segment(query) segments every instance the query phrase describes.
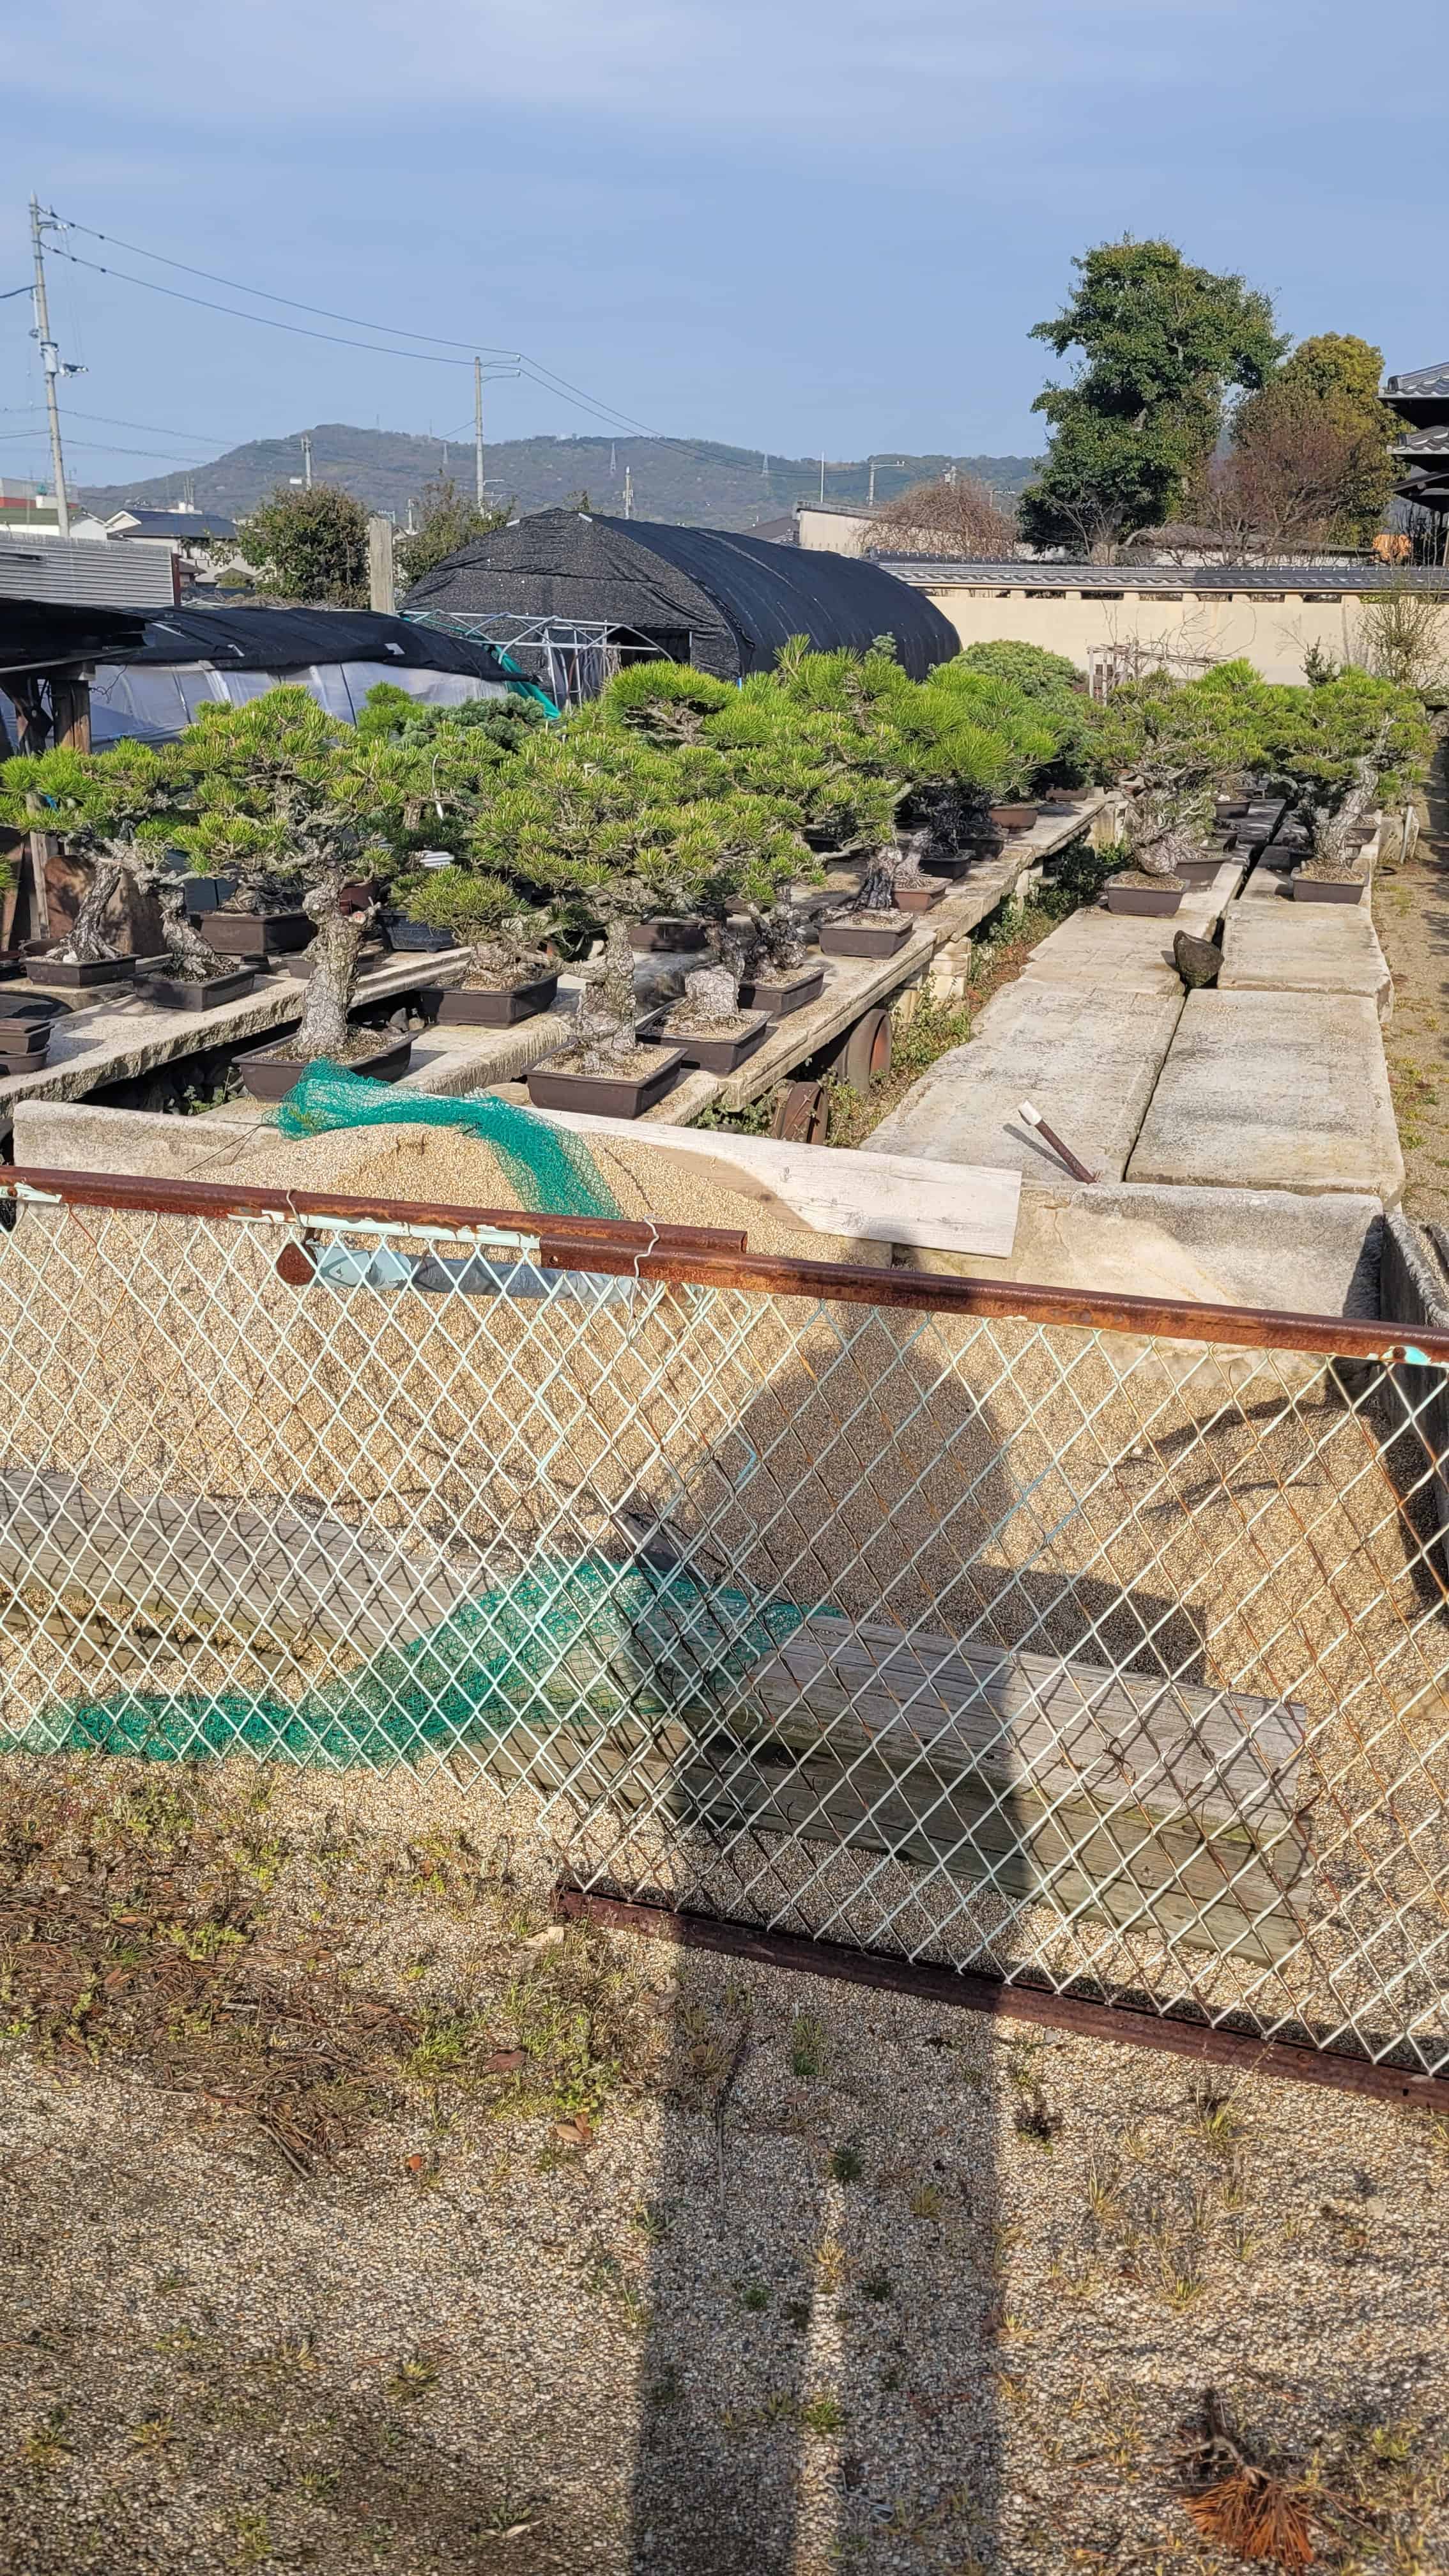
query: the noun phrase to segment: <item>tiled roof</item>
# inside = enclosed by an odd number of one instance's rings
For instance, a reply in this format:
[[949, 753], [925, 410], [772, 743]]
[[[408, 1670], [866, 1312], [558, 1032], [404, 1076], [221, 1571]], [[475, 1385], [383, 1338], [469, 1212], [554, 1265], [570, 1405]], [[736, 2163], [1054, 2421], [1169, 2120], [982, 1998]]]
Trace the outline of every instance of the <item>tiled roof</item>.
[[1394, 455], [1407, 459], [1449, 455], [1449, 422], [1413, 430], [1395, 442], [1392, 451]]
[[[1265, 592], [1283, 594], [1357, 593], [1389, 586], [1403, 579], [1398, 568], [1378, 562], [1343, 564], [1197, 564], [1186, 566], [1128, 563], [1109, 566], [1075, 561], [1000, 562], [960, 561], [879, 554], [871, 560], [909, 584], [929, 589], [968, 588], [998, 591], [1144, 593]], [[1449, 569], [1431, 568], [1414, 573], [1417, 585], [1449, 591]]]
[[1397, 397], [1416, 398], [1449, 398], [1449, 360], [1432, 366], [1391, 376], [1385, 381], [1385, 398], [1391, 402]]

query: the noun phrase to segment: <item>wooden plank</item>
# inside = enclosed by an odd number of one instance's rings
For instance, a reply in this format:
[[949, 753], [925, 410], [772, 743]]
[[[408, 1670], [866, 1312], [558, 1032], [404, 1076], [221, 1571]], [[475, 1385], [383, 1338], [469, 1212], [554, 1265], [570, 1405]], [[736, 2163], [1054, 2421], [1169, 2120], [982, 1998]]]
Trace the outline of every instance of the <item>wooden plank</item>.
[[[830, 1149], [663, 1124], [649, 1129], [644, 1142], [709, 1181], [770, 1209], [801, 1228], [863, 1241], [897, 1242], [1006, 1259], [1013, 1249], [1021, 1188], [1020, 1173], [986, 1167], [947, 1165], [918, 1157], [860, 1151], [843, 1154]], [[548, 1122], [577, 1133], [641, 1141], [641, 1123], [574, 1113], [545, 1112]]]
[[1017, 1650], [958, 1644], [948, 1638], [816, 1615], [774, 1655], [752, 1668], [740, 1689], [773, 1720], [837, 1728], [848, 1718], [863, 1743], [887, 1737], [893, 1754], [927, 1751], [936, 1759], [982, 1767], [1014, 1786], [1050, 1795], [1087, 1794], [1109, 1801], [1128, 1795], [1161, 1812], [1185, 1812], [1219, 1822], [1290, 1823], [1307, 1716], [1302, 1706]]

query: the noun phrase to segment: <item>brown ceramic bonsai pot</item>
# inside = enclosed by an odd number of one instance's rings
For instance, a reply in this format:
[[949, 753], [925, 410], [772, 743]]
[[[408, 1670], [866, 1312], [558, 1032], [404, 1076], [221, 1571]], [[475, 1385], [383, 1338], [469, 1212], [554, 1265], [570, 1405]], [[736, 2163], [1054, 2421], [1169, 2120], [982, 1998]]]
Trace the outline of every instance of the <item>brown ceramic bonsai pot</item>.
[[67, 962], [53, 955], [32, 953], [26, 957], [26, 972], [29, 980], [66, 989], [85, 988], [133, 979], [136, 959], [132, 956], [81, 962]]
[[1221, 867], [1231, 863], [1222, 851], [1214, 851], [1201, 856], [1179, 860], [1174, 872], [1190, 886], [1211, 885]]
[[[250, 1095], [261, 1100], [278, 1101], [287, 1096], [306, 1070], [305, 1062], [264, 1049], [236, 1056], [236, 1067]], [[385, 1084], [400, 1080], [408, 1069], [412, 1044], [412, 1037], [394, 1038], [389, 1032], [387, 1042], [368, 1055], [355, 1059], [344, 1070]]]
[[685, 1063], [684, 1047], [675, 1045], [650, 1050], [658, 1060], [646, 1071], [632, 1075], [594, 1074], [551, 1061], [530, 1067], [527, 1078], [530, 1101], [537, 1107], [628, 1119], [639, 1118], [666, 1096]]
[[548, 1010], [556, 997], [559, 976], [555, 973], [510, 987], [439, 988], [437, 1024], [447, 1026], [506, 1027]]
[[0, 1042], [0, 1079], [6, 1080], [20, 1078], [45, 1069], [48, 1057], [48, 1041], [35, 1051], [12, 1052], [4, 1042]]
[[909, 885], [895, 887], [895, 899], [897, 908], [909, 914], [924, 914], [944, 899], [947, 890], [944, 885], [917, 886]]
[[1174, 915], [1181, 904], [1183, 887], [1152, 887], [1119, 885], [1109, 880], [1107, 887], [1108, 908], [1113, 914], [1162, 917]]
[[996, 804], [989, 809], [990, 821], [1003, 831], [1018, 831], [1030, 828], [1038, 819], [1038, 808], [1036, 804]]
[[826, 969], [822, 963], [803, 968], [788, 978], [758, 978], [740, 983], [741, 1008], [761, 1010], [774, 1019], [786, 1017], [817, 999], [823, 989]]
[[219, 955], [234, 958], [260, 958], [271, 955], [297, 952], [311, 945], [317, 927], [304, 911], [297, 910], [255, 915], [214, 910], [197, 916], [197, 926], [206, 942]]
[[163, 1009], [201, 1011], [242, 997], [253, 989], [256, 969], [248, 966], [231, 971], [223, 971], [205, 980], [164, 973], [149, 973], [137, 982], [142, 997]]
[[703, 922], [686, 918], [657, 917], [632, 923], [629, 932], [631, 946], [636, 954], [691, 950], [706, 946], [706, 929]]
[[913, 926], [910, 916], [902, 914], [898, 924], [877, 924], [848, 920], [822, 923], [819, 946], [824, 954], [859, 959], [887, 959], [895, 955], [911, 936]]
[[690, 1033], [671, 1029], [666, 1022], [658, 1034], [661, 1042], [682, 1047], [686, 1065], [720, 1075], [730, 1074], [760, 1047], [769, 1029], [769, 1018], [762, 1011], [748, 1026], [732, 1035], [712, 1037], [705, 1033]]
[[1364, 894], [1367, 880], [1362, 878], [1342, 879], [1318, 879], [1305, 877], [1301, 872], [1295, 870], [1290, 879], [1292, 897], [1297, 901], [1343, 904], [1359, 904]]

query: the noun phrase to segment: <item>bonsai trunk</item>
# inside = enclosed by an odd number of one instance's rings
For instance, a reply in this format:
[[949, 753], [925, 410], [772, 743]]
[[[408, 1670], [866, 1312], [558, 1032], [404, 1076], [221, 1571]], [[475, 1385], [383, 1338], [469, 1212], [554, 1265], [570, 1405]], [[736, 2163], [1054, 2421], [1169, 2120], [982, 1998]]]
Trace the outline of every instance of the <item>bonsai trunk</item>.
[[158, 871], [148, 882], [148, 890], [154, 893], [161, 914], [164, 938], [170, 959], [178, 974], [189, 980], [206, 981], [221, 971], [221, 962], [202, 937], [186, 910], [184, 882]]
[[895, 911], [895, 884], [902, 862], [892, 849], [877, 852], [868, 864], [858, 895], [848, 908], [854, 913]]
[[756, 933], [758, 950], [778, 977], [784, 979], [802, 970], [807, 960], [807, 944], [801, 919], [791, 904], [778, 902], [762, 914], [752, 908], [751, 916]]
[[578, 1046], [584, 1071], [608, 1072], [616, 1059], [630, 1057], [637, 1048], [635, 1008], [634, 957], [627, 922], [621, 918], [609, 924], [602, 957], [588, 962], [584, 970], [585, 990], [577, 1021]]
[[685, 998], [671, 1015], [671, 1024], [698, 1031], [727, 1027], [739, 1017], [739, 977], [727, 964], [720, 962], [691, 972], [685, 978]]
[[1324, 807], [1313, 808], [1310, 824], [1310, 837], [1315, 860], [1334, 867], [1345, 879], [1362, 874], [1356, 849], [1350, 845], [1350, 832], [1372, 812], [1379, 792], [1379, 766], [1387, 736], [1382, 734], [1373, 751], [1364, 755], [1356, 765], [1353, 781], [1341, 805], [1335, 810]]
[[356, 981], [357, 959], [370, 913], [343, 910], [340, 898], [346, 878], [340, 877], [309, 889], [302, 906], [316, 925], [315, 951], [316, 963], [308, 985], [302, 1020], [295, 1044], [310, 1057], [342, 1057], [350, 1039], [348, 1013]]
[[118, 953], [113, 941], [103, 935], [102, 924], [122, 880], [123, 870], [120, 863], [108, 855], [99, 855], [92, 861], [90, 881], [72, 927], [63, 944], [67, 953], [80, 963], [93, 963], [114, 958]]

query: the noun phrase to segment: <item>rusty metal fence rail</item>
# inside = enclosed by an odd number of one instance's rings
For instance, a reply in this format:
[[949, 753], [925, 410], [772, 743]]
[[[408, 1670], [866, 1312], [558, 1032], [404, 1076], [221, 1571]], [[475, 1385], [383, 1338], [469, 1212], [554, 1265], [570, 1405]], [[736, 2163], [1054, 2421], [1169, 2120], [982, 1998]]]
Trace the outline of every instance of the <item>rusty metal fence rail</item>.
[[36, 1173], [12, 1188], [14, 1223], [0, 1237], [0, 1750], [21, 1761], [85, 1749], [140, 1757], [436, 1767], [553, 1837], [575, 1890], [950, 1972], [1028, 1994], [1296, 2047], [1364, 2074], [1449, 2077], [1449, 1624], [1437, 1495], [1448, 1339], [1369, 1326], [751, 1257], [727, 1234]]

